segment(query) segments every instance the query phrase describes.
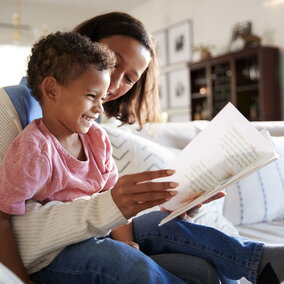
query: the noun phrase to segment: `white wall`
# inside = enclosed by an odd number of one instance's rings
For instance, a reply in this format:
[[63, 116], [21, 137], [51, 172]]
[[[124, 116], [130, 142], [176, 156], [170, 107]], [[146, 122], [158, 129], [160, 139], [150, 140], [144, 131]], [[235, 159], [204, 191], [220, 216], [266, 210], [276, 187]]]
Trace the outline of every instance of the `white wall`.
[[[87, 7], [82, 4], [88, 0], [80, 1], [79, 0], [75, 7], [66, 5], [70, 0], [51, 1], [33, 0], [21, 0], [21, 13], [22, 36], [19, 42], [15, 43], [13, 37], [15, 33], [15, 29], [12, 25], [12, 16], [16, 11], [18, 13], [17, 0], [0, 0], [0, 87], [4, 86], [17, 84], [26, 71], [26, 58], [29, 54], [30, 47], [42, 34], [52, 32], [59, 30], [71, 30], [83, 21], [96, 15], [100, 10], [100, 13], [107, 12], [102, 10], [102, 7], [95, 8], [96, 6], [100, 6], [101, 4], [96, 5], [93, 0], [92, 7]], [[11, 27], [6, 27], [8, 23]], [[61, 1], [62, 4], [57, 4]]]
[[201, 43], [211, 43], [217, 46], [216, 53], [225, 52], [231, 35], [233, 25], [239, 22], [250, 20], [253, 25], [253, 32], [262, 37], [264, 44], [271, 44], [280, 46], [284, 48], [284, 28], [283, 30], [284, 19], [283, 15], [284, 9], [284, 4], [278, 6], [266, 7], [264, 5], [268, 0], [211, 0], [155, 0], [147, 2], [131, 12], [145, 23], [149, 30], [153, 31], [161, 29], [185, 19], [193, 19], [193, 24], [194, 44], [197, 45]]
[[[195, 46], [204, 43], [216, 45], [213, 54], [217, 55], [226, 51], [232, 32], [232, 26], [239, 22], [250, 20], [253, 25], [253, 32], [262, 37], [263, 44], [275, 45], [281, 48], [281, 75], [283, 115], [284, 118], [284, 18], [284, 4], [276, 6], [264, 7], [265, 2], [274, 0], [167, 0], [148, 0], [146, 1], [140, 1], [136, 8], [128, 10], [124, 8], [123, 11], [128, 12], [143, 21], [148, 29], [153, 32], [162, 29], [186, 19], [191, 19], [193, 22], [193, 42]], [[53, 1], [49, 3], [44, 4], [39, 1], [35, 4], [29, 4], [22, 0], [22, 24], [35, 26], [37, 30], [41, 28], [42, 24], [46, 25], [51, 32], [58, 29], [69, 30], [82, 21], [95, 15], [99, 12], [95, 7], [87, 8], [78, 6], [74, 8], [66, 6], [60, 6]], [[0, 0], [0, 22], [10, 23], [12, 14], [15, 10], [16, 0]], [[0, 41], [2, 35], [0, 29]]]
[[226, 52], [232, 32], [232, 28], [236, 23], [250, 20], [252, 23], [253, 32], [262, 37], [262, 44], [278, 46], [281, 50], [281, 63], [280, 72], [282, 95], [282, 117], [284, 117], [284, 22], [284, 4], [266, 7], [266, 2], [271, 2], [271, 0], [174, 0], [155, 0], [147, 2], [136, 9], [129, 11], [135, 16], [142, 20], [150, 31], [156, 31], [162, 29], [186, 19], [191, 19], [193, 22], [193, 45], [206, 44], [212, 44], [216, 46], [212, 54], [217, 55]]
[[[95, 15], [96, 13], [95, 9], [82, 6], [71, 7], [64, 5], [59, 4], [55, 1], [48, 3], [48, 1], [35, 1], [35, 3], [30, 3], [30, 1], [21, 0], [21, 23], [24, 25], [28, 25], [33, 26], [36, 28], [42, 25], [48, 26], [50, 30], [54, 31], [60, 29], [71, 29], [82, 21]], [[0, 0], [0, 23], [12, 23], [12, 14], [17, 11], [17, 0]]]

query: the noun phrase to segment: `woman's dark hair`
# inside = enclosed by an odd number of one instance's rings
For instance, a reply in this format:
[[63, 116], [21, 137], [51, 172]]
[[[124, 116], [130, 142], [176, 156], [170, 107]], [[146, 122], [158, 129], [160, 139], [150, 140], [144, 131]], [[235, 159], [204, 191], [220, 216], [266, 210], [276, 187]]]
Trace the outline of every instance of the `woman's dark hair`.
[[28, 62], [27, 75], [28, 86], [31, 90], [32, 95], [40, 102], [42, 98], [41, 85], [42, 81], [48, 76], [54, 77], [59, 84], [64, 85], [77, 78], [91, 66], [89, 65], [95, 65], [98, 70], [108, 70], [112, 72], [116, 63], [116, 59], [114, 53], [105, 45], [97, 43], [94, 43], [87, 37], [74, 32], [56, 32], [41, 38], [32, 48], [32, 52]]
[[149, 65], [135, 85], [125, 94], [116, 100], [105, 103], [104, 106], [105, 112], [108, 117], [115, 117], [123, 123], [127, 123], [131, 124], [138, 122], [141, 128], [146, 122], [154, 122], [160, 120], [159, 95], [158, 86], [158, 68], [155, 47], [150, 36], [141, 22], [128, 14], [119, 12], [112, 12], [92, 18], [84, 22], [75, 28], [74, 31], [89, 37], [94, 43], [113, 35], [124, 35], [135, 39], [143, 45], [151, 54], [151, 60]]

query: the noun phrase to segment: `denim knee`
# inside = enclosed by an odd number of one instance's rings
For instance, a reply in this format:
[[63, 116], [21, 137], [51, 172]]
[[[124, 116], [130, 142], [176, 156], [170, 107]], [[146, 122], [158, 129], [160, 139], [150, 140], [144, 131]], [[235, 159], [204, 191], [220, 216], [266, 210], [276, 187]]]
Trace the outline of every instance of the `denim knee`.
[[32, 275], [32, 279], [36, 279], [44, 283], [56, 283], [61, 284], [66, 283], [70, 284], [81, 283], [102, 283], [106, 284], [123, 283], [133, 283], [137, 284], [152, 283], [184, 283], [159, 266], [151, 259], [140, 251], [133, 248], [121, 242], [116, 241], [109, 238], [103, 239], [92, 239], [66, 247], [51, 264], [40, 271]]

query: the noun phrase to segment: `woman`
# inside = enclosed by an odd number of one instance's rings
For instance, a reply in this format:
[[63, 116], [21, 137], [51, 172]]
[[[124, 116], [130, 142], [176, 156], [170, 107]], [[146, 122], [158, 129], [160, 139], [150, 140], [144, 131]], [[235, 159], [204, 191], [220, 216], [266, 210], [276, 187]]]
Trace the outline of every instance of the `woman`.
[[[42, 212], [41, 220], [45, 219], [44, 225], [40, 232], [35, 230], [34, 238], [36, 238], [50, 228], [49, 218], [56, 218], [59, 237], [55, 236], [48, 244], [43, 244], [47, 256], [45, 264], [41, 270], [32, 274], [32, 279], [49, 283], [89, 283], [96, 281], [106, 283], [118, 282], [123, 283], [180, 283], [181, 281], [157, 265], [149, 258], [140, 252], [122, 243], [114, 241], [108, 238], [96, 239], [84, 236], [79, 231], [77, 240], [74, 236], [68, 236], [68, 231], [64, 233], [61, 229], [64, 225], [64, 213], [69, 212], [73, 213], [72, 206], [77, 205], [74, 210], [81, 210], [86, 207], [86, 203], [81, 200], [79, 205], [75, 201], [68, 204], [49, 204], [49, 206], [38, 206], [38, 210], [33, 209], [21, 218], [15, 218], [14, 223], [16, 231], [24, 218], [24, 224], [33, 224]], [[92, 19], [80, 25], [75, 30], [90, 37], [92, 40], [107, 44], [115, 53], [117, 57], [117, 65], [111, 79], [111, 83], [104, 107], [108, 116], [113, 116], [119, 119], [124, 123], [133, 123], [137, 121], [141, 128], [145, 122], [157, 120], [158, 115], [157, 73], [154, 47], [149, 36], [140, 22], [128, 15], [120, 13], [110, 13]], [[165, 186], [161, 189], [149, 181], [154, 177], [163, 176], [163, 171], [151, 172], [146, 172], [121, 178], [112, 191], [112, 198], [117, 207], [126, 219], [133, 217], [139, 212], [160, 203], [159, 198], [166, 195]], [[262, 269], [266, 263], [266, 258], [260, 265], [261, 244], [257, 244], [252, 251], [257, 250], [258, 259], [249, 260], [249, 266], [240, 270], [237, 263], [228, 268], [230, 277], [236, 279], [243, 275], [251, 278], [254, 282], [259, 275], [258, 266]], [[143, 233], [147, 227], [147, 216], [141, 218], [136, 218], [134, 225], [134, 234], [136, 239], [140, 240], [141, 246], [147, 254], [147, 248], [153, 244], [143, 237]], [[211, 236], [208, 232], [218, 238], [220, 234], [214, 229], [210, 230], [192, 226], [196, 228], [195, 243], [199, 244], [199, 232], [202, 237], [202, 244], [210, 242]], [[155, 231], [157, 222], [164, 217], [164, 213], [151, 215], [155, 221], [149, 231]], [[25, 280], [29, 281], [18, 261], [18, 268], [12, 269]], [[161, 247], [154, 247], [155, 253], [164, 252], [167, 242], [161, 241]], [[87, 228], [92, 222], [92, 218], [83, 210], [85, 219], [80, 221], [86, 222]], [[215, 261], [215, 255], [208, 258], [225, 271], [223, 261]], [[175, 232], [178, 233], [184, 221], [176, 222]], [[164, 225], [161, 230], [164, 236], [171, 231]], [[169, 252], [183, 252], [180, 245], [176, 244], [176, 249]], [[216, 248], [223, 253], [222, 249], [224, 242], [220, 242]], [[29, 240], [18, 240], [19, 247], [25, 241], [36, 244]], [[249, 253], [243, 255], [244, 260], [249, 259]], [[86, 235], [90, 234], [93, 228], [88, 228]], [[26, 231], [30, 233], [33, 227], [29, 227]], [[207, 253], [201, 252], [202, 256], [207, 257]], [[113, 229], [110, 223], [107, 229]], [[73, 220], [75, 227], [78, 220]], [[37, 211], [36, 216], [33, 211]], [[11, 249], [15, 251], [15, 246]]]
[[[154, 46], [142, 23], [127, 14], [121, 13], [112, 13], [96, 17], [78, 26], [75, 30], [89, 37], [94, 41], [98, 41], [107, 44], [115, 53], [117, 57], [117, 65], [115, 70], [112, 75], [108, 96], [104, 105], [106, 113], [109, 117], [116, 117], [124, 123], [133, 123], [138, 122], [141, 128], [145, 122], [159, 121], [159, 99], [157, 81], [158, 71]], [[62, 244], [68, 243], [74, 243], [84, 240], [84, 236], [77, 238], [70, 242], [70, 236], [62, 236], [62, 232], [48, 243], [43, 244], [39, 241], [40, 235], [49, 232], [51, 227], [54, 228], [52, 220], [55, 215], [59, 229], [66, 225], [64, 214], [68, 210], [77, 210], [71, 207], [75, 204], [69, 204], [67, 209], [61, 207], [56, 204], [52, 207], [52, 202], [47, 206], [42, 206], [35, 204], [35, 208], [29, 212], [28, 222], [31, 226], [27, 231], [33, 236], [37, 236], [38, 251], [44, 251], [49, 264], [53, 255], [48, 252], [62, 249]], [[150, 180], [154, 177], [158, 177], [163, 175], [162, 171], [142, 173], [126, 178], [122, 186], [118, 186], [113, 196], [113, 200], [127, 218], [134, 216], [144, 209], [149, 208], [161, 202], [159, 201], [153, 201], [153, 191], [158, 191], [154, 188], [146, 189], [147, 184], [145, 182], [145, 193], [140, 195], [147, 201], [143, 205], [132, 201], [135, 196], [135, 182], [138, 180]], [[18, 257], [11, 256], [11, 266], [8, 262], [2, 261], [26, 282], [28, 282], [28, 276]], [[153, 263], [150, 259], [143, 256], [142, 259], [145, 264], [145, 273], [150, 274], [155, 271], [164, 276], [159, 276], [170, 279], [175, 276], [167, 276], [165, 271]], [[32, 224], [45, 217], [45, 226], [38, 231]], [[196, 258], [198, 262], [195, 270], [200, 270], [198, 265], [207, 265], [207, 273], [210, 267], [205, 261]], [[16, 228], [21, 226], [21, 219], [15, 218], [14, 223]], [[214, 271], [213, 272], [212, 279], [217, 277]], [[16, 244], [11, 251], [16, 251]], [[188, 259], [181, 255], [181, 260]], [[26, 110], [18, 112], [23, 114]], [[26, 248], [26, 243], [22, 245]], [[125, 258], [127, 263], [130, 261]], [[81, 235], [80, 231], [77, 235]], [[161, 261], [165, 262], [165, 258]], [[181, 269], [177, 268], [177, 272]]]

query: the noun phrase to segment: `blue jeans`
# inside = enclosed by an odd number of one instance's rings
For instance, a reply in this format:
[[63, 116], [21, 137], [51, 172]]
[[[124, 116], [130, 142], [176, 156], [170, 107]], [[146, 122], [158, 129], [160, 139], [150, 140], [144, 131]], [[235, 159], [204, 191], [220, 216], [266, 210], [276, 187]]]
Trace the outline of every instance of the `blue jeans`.
[[226, 282], [230, 279], [239, 279], [243, 276], [253, 283], [257, 283], [256, 282], [258, 268], [264, 244], [255, 242], [242, 237], [231, 237], [213, 228], [188, 222], [188, 221], [176, 218], [160, 227], [156, 226], [168, 213], [156, 211], [143, 215], [138, 218], [133, 219], [134, 240], [139, 244], [140, 250], [147, 254], [172, 253], [170, 252], [180, 253], [198, 256], [208, 260], [216, 266], [223, 283], [234, 283], [232, 282]]
[[96, 283], [107, 284], [125, 284], [129, 283], [142, 284], [160, 283], [171, 284], [175, 283], [180, 284], [184, 284], [184, 282], [165, 270], [157, 264], [152, 259], [141, 252], [121, 242], [113, 240], [110, 238], [105, 238], [99, 239], [94, 238], [66, 247], [56, 258], [52, 263], [38, 272], [32, 274], [30, 278], [36, 283], [63, 284], [92, 284]]
[[[215, 229], [208, 227], [191, 223], [177, 218], [159, 228], [157, 224], [166, 216], [166, 212], [152, 212], [133, 219], [133, 228], [134, 240], [140, 245], [140, 251], [136, 250], [125, 244], [108, 238], [98, 239], [94, 238], [65, 248], [52, 263], [30, 277], [38, 283], [66, 283], [70, 284], [81, 283], [133, 283], [138, 284], [151, 283], [185, 283], [162, 268], [146, 255], [174, 252], [199, 256], [208, 260], [216, 266], [221, 278], [226, 279], [237, 279], [244, 277], [255, 283], [259, 261], [261, 256], [263, 245], [240, 237], [230, 237]], [[229, 280], [223, 283], [234, 283]]]

